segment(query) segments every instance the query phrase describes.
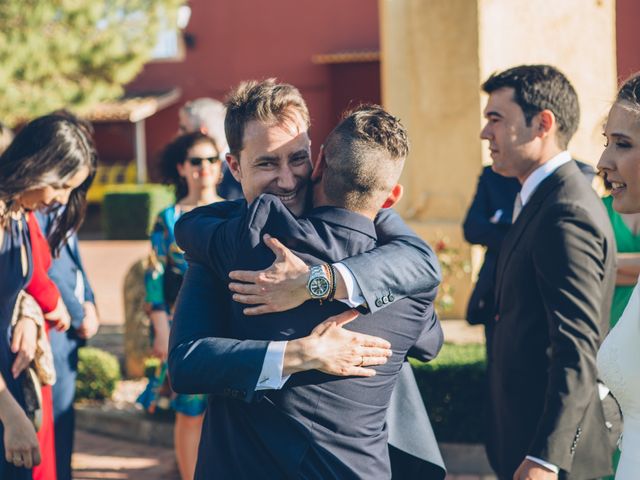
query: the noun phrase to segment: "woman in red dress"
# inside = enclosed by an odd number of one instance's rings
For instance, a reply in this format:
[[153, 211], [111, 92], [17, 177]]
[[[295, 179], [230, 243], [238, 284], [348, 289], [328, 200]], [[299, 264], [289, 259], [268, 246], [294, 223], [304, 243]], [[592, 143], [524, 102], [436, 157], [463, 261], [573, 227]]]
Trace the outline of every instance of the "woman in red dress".
[[[41, 231], [35, 216], [29, 212], [27, 221], [32, 248], [33, 268], [33, 275], [31, 281], [25, 290], [34, 298], [41, 308], [45, 316], [47, 335], [50, 328], [54, 328], [63, 331], [69, 328], [70, 318], [62, 301], [58, 288], [48, 276], [47, 272], [51, 263], [51, 256], [49, 246]], [[42, 385], [42, 425], [37, 434], [41, 450], [42, 460], [41, 464], [33, 468], [33, 480], [56, 480], [56, 462], [53, 418], [52, 385]]]
[[[34, 214], [26, 211], [32, 260], [32, 278], [24, 290], [35, 299], [44, 314], [47, 337], [50, 327], [63, 332], [69, 328], [70, 318], [57, 287], [49, 277], [47, 272], [51, 264], [51, 256], [50, 243], [44, 237]], [[52, 394], [52, 385], [42, 385], [42, 423], [37, 435], [41, 453], [41, 464], [32, 468], [33, 480], [57, 480]], [[17, 355], [12, 367], [12, 373], [16, 378], [31, 362], [35, 353], [35, 323], [28, 321], [21, 327], [16, 326], [12, 340], [12, 349]], [[83, 141], [90, 158], [87, 178], [78, 189], [80, 194], [73, 193], [74, 197], [83, 197], [94, 176], [96, 160], [90, 137], [82, 124], [74, 118], [65, 116], [58, 117], [78, 126], [87, 136]], [[74, 199], [73, 209], [81, 211], [75, 223], [64, 222], [61, 229], [57, 229], [53, 245], [57, 245], [77, 228], [82, 218], [84, 202]], [[56, 201], [67, 204], [67, 197]], [[39, 208], [43, 206], [38, 204], [33, 208]]]

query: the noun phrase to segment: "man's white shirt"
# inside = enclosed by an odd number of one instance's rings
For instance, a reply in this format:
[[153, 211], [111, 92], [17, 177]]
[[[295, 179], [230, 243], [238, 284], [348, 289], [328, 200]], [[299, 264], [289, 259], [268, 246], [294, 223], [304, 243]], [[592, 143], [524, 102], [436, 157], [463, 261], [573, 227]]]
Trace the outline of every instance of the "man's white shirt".
[[[273, 341], [269, 343], [264, 359], [262, 369], [255, 390], [263, 390], [278, 389], [282, 388], [290, 376], [283, 376], [284, 358], [287, 341]], [[348, 298], [346, 299], [336, 299], [342, 302], [353, 308], [364, 304], [365, 299], [359, 286], [351, 271], [343, 263], [337, 263], [332, 265], [341, 275], [345, 284]]]

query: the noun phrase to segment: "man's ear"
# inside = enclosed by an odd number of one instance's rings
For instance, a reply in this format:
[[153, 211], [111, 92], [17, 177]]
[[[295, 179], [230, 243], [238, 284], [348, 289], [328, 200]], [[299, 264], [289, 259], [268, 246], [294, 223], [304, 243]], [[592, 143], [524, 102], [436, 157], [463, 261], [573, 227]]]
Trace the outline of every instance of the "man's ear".
[[228, 152], [225, 156], [226, 161], [233, 176], [238, 182], [241, 182], [242, 174], [241, 175], [240, 163], [239, 158], [234, 155]]
[[324, 152], [324, 146], [321, 146], [316, 160], [313, 167], [310, 179], [312, 183], [322, 178], [326, 165], [326, 160]]
[[554, 113], [551, 110], [545, 109], [537, 114], [538, 120], [537, 130], [537, 134], [542, 137], [548, 135], [557, 123]]
[[400, 184], [396, 184], [392, 189], [389, 195], [383, 204], [381, 208], [390, 208], [398, 202], [401, 198], [403, 194], [403, 186]]

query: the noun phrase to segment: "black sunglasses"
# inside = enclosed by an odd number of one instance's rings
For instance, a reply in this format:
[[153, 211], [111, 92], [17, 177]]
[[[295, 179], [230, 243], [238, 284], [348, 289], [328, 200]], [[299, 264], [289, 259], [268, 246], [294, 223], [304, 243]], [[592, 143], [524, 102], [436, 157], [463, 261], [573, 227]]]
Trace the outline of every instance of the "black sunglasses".
[[202, 165], [203, 161], [207, 161], [212, 164], [214, 164], [222, 159], [218, 156], [215, 157], [189, 157], [187, 160], [192, 166], [197, 167]]

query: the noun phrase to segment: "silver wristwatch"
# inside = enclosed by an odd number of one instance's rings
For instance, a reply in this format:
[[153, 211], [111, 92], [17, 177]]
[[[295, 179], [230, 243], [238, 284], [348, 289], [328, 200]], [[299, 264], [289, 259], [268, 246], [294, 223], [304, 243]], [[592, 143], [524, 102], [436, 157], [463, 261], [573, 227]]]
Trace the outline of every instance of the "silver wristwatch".
[[325, 269], [322, 265], [316, 265], [311, 267], [310, 268], [309, 279], [307, 283], [307, 289], [312, 299], [316, 299], [323, 300], [327, 298], [331, 289], [331, 281]]

